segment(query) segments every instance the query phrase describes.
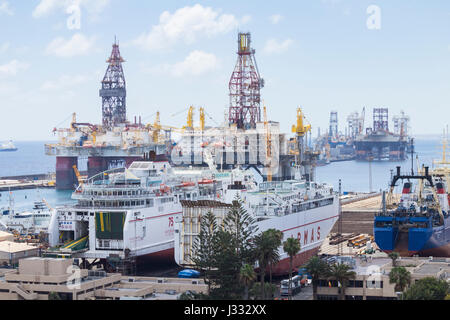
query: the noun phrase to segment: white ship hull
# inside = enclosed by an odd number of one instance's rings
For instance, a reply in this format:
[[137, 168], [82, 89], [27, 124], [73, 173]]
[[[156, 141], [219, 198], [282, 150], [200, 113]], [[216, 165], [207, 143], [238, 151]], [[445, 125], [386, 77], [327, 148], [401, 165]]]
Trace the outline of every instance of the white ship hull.
[[[251, 209], [253, 207], [244, 201], [244, 206], [248, 212], [252, 214], [257, 221], [255, 224], [259, 233], [269, 229], [274, 229], [282, 231], [284, 240], [290, 237], [299, 238], [301, 246], [301, 251], [297, 254], [293, 260], [293, 266], [297, 267], [307, 262], [310, 257], [318, 253], [320, 247], [325, 239], [331, 231], [339, 216], [339, 199], [337, 194], [327, 196], [318, 200], [313, 200], [302, 202], [302, 205], [308, 208], [300, 211], [286, 214], [272, 215], [259, 214]], [[183, 212], [183, 216], [176, 222], [175, 241], [175, 260], [178, 265], [186, 267], [194, 267], [191, 260], [192, 250], [194, 240], [200, 229], [199, 223], [196, 223], [201, 215], [209, 211], [213, 212], [218, 220], [219, 225], [224, 214], [229, 209], [210, 207], [206, 207], [199, 210], [196, 214], [192, 215], [196, 211]], [[279, 247], [280, 261], [271, 271], [275, 274], [286, 274], [289, 270], [289, 256]], [[252, 198], [244, 191], [240, 193], [241, 199]], [[264, 198], [264, 193], [260, 193], [255, 196]], [[282, 209], [279, 207], [274, 209], [277, 210]]]

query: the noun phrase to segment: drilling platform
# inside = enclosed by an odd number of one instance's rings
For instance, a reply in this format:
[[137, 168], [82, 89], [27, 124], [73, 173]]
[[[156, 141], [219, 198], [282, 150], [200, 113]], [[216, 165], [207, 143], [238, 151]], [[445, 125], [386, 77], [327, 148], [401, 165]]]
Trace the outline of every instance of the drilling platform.
[[[194, 106], [189, 107], [186, 125], [180, 128], [161, 125], [158, 111], [154, 123], [145, 125], [135, 117], [134, 123], [128, 122], [126, 112], [126, 84], [122, 64], [125, 60], [121, 56], [118, 43], [114, 42], [111, 55], [107, 61], [108, 67], [99, 93], [102, 100], [102, 124], [98, 125], [77, 121], [75, 112], [69, 128], [54, 129], [54, 133], [58, 135], [58, 143], [46, 145], [46, 155], [56, 156], [56, 188], [60, 190], [72, 189], [82, 182], [78, 168], [79, 158], [87, 158], [87, 176], [91, 177], [111, 168], [127, 167], [134, 161], [145, 157], [150, 160], [169, 160], [172, 166], [208, 166], [214, 170], [225, 170], [239, 167], [256, 170], [267, 181], [277, 180], [281, 181], [294, 178], [297, 166], [302, 166], [305, 178], [309, 180], [314, 178], [314, 169], [318, 154], [307, 147], [308, 135], [310, 138], [310, 126], [303, 126], [303, 114], [299, 108], [297, 115], [297, 124], [293, 129], [296, 138], [287, 139], [286, 134], [280, 132], [280, 123], [267, 119], [267, 109], [264, 105], [264, 119], [261, 115], [262, 100], [260, 91], [264, 86], [264, 81], [260, 75], [255, 58], [255, 51], [251, 46], [251, 33], [238, 33], [237, 62], [229, 82], [229, 107], [223, 124], [212, 127], [205, 127], [205, 116], [208, 115], [203, 107], [200, 108], [200, 127], [194, 127]], [[172, 132], [180, 133], [180, 138], [176, 144], [172, 139]]]
[[101, 83], [100, 96], [102, 100], [102, 125], [97, 125], [84, 122], [77, 122], [76, 113], [73, 114], [70, 128], [55, 128], [53, 132], [59, 136], [56, 144], [45, 144], [45, 151], [47, 155], [56, 156], [56, 189], [61, 190], [69, 190], [74, 188], [78, 183], [79, 174], [77, 169], [79, 156], [87, 159], [88, 178], [111, 168], [128, 166], [134, 161], [145, 155], [154, 160], [168, 157], [168, 143], [157, 138], [160, 128], [142, 125], [140, 116], [138, 122], [135, 116], [134, 123], [127, 122], [126, 105], [126, 83], [122, 65], [125, 61], [120, 54], [119, 45], [114, 41], [111, 55], [107, 60], [108, 66], [104, 77]]
[[408, 150], [413, 149], [413, 139], [408, 136], [410, 118], [402, 112], [400, 116], [396, 116], [393, 118], [394, 122], [394, 132], [389, 131], [389, 113], [388, 108], [373, 108], [373, 128], [366, 128], [366, 134], [358, 134], [353, 141], [355, 147], [356, 157], [359, 160], [386, 160], [395, 161], [407, 159]]
[[280, 123], [267, 120], [266, 106], [264, 106], [264, 120], [261, 116], [261, 107], [264, 103], [261, 98], [261, 90], [264, 86], [264, 81], [261, 77], [255, 60], [255, 51], [251, 46], [251, 33], [238, 33], [238, 42], [237, 61], [229, 82], [229, 107], [223, 124], [216, 127], [205, 127], [204, 122], [205, 113], [202, 107], [200, 111], [200, 128], [194, 128], [192, 119], [193, 109], [189, 112], [187, 124], [179, 142], [174, 146], [171, 156], [171, 160], [175, 165], [186, 166], [202, 166], [207, 165], [215, 169], [229, 169], [240, 166], [246, 169], [254, 168], [267, 180], [283, 180], [293, 178], [295, 157], [288, 149], [289, 142], [284, 134], [280, 132]]

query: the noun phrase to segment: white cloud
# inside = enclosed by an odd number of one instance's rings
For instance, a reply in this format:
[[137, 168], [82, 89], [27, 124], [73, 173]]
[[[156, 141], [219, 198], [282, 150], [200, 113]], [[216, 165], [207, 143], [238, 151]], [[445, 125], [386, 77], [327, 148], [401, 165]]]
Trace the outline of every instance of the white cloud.
[[251, 21], [252, 17], [250, 15], [246, 15], [242, 17], [240, 21], [241, 24], [246, 24]]
[[0, 54], [2, 54], [6, 52], [10, 47], [10, 43], [8, 42], [5, 43], [0, 46]]
[[266, 43], [264, 48], [263, 51], [267, 54], [277, 54], [282, 53], [288, 50], [291, 45], [293, 44], [293, 40], [291, 39], [287, 39], [283, 41], [280, 41], [276, 39], [269, 39]]
[[61, 37], [55, 39], [47, 46], [46, 51], [46, 55], [52, 55], [60, 57], [71, 57], [81, 55], [85, 55], [93, 51], [95, 41], [95, 37], [87, 37], [80, 33], [76, 33], [78, 34], [73, 35], [71, 39], [67, 40]]
[[269, 19], [272, 24], [274, 24], [274, 25], [279, 23], [283, 18], [283, 16], [279, 14], [277, 14], [270, 16]]
[[8, 63], [4, 64], [5, 65], [0, 65], [0, 75], [7, 76], [13, 76], [17, 75], [17, 73], [23, 70], [25, 70], [29, 68], [29, 64], [25, 63], [19, 61], [14, 59]]
[[[203, 7], [200, 3], [191, 7], [187, 6], [177, 10], [172, 14], [165, 10], [160, 16], [159, 24], [153, 26], [150, 32], [141, 34], [138, 38], [133, 41], [134, 44], [149, 50], [159, 50], [168, 48], [179, 41], [183, 41], [187, 44], [194, 43], [199, 37], [204, 36], [211, 37], [220, 34], [227, 33], [238, 27], [239, 23], [235, 16], [228, 14], [220, 14], [220, 11], [215, 11], [209, 7]], [[245, 17], [243, 21], [248, 20], [248, 16]]]
[[111, 0], [41, 0], [39, 4], [35, 8], [32, 14], [34, 18], [39, 18], [44, 17], [58, 10], [65, 12], [70, 6], [74, 5], [78, 5], [80, 8], [85, 9], [91, 14], [94, 15], [101, 13], [109, 4]]
[[64, 75], [53, 81], [47, 81], [42, 84], [41, 89], [46, 91], [53, 90], [60, 90], [66, 88], [70, 88], [74, 86], [79, 84], [84, 83], [89, 79], [89, 77], [85, 75]]
[[213, 54], [208, 53], [201, 51], [195, 50], [188, 55], [183, 61], [173, 64], [166, 64], [151, 68], [150, 72], [161, 74], [168, 74], [174, 77], [194, 76], [198, 76], [217, 69], [219, 66], [219, 61], [217, 57]]
[[0, 15], [3, 14], [3, 13], [11, 16], [15, 14], [14, 13], [12, 9], [10, 7], [8, 2], [6, 1], [1, 1], [0, 4]]

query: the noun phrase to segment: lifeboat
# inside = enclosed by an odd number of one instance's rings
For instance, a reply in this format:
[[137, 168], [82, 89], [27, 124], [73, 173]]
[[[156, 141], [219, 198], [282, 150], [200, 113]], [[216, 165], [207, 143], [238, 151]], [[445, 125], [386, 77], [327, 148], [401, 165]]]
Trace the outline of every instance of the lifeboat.
[[198, 184], [202, 185], [206, 184], [210, 184], [214, 183], [214, 180], [208, 179], [203, 179], [199, 181]]
[[183, 182], [178, 186], [181, 187], [188, 187], [195, 186], [195, 183], [193, 182]]
[[170, 191], [170, 187], [165, 185], [166, 184], [161, 184], [160, 187], [160, 191], [163, 195], [165, 193], [169, 193]]

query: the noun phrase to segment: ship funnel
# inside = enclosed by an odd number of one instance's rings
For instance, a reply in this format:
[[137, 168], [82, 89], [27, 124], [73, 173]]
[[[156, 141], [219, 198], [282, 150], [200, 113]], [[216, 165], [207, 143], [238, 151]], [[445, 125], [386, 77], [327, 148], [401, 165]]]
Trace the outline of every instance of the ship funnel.
[[425, 176], [429, 176], [429, 167], [425, 167], [424, 170], [425, 168]]
[[400, 176], [400, 171], [401, 167], [399, 166], [395, 167], [397, 168], [397, 176]]

